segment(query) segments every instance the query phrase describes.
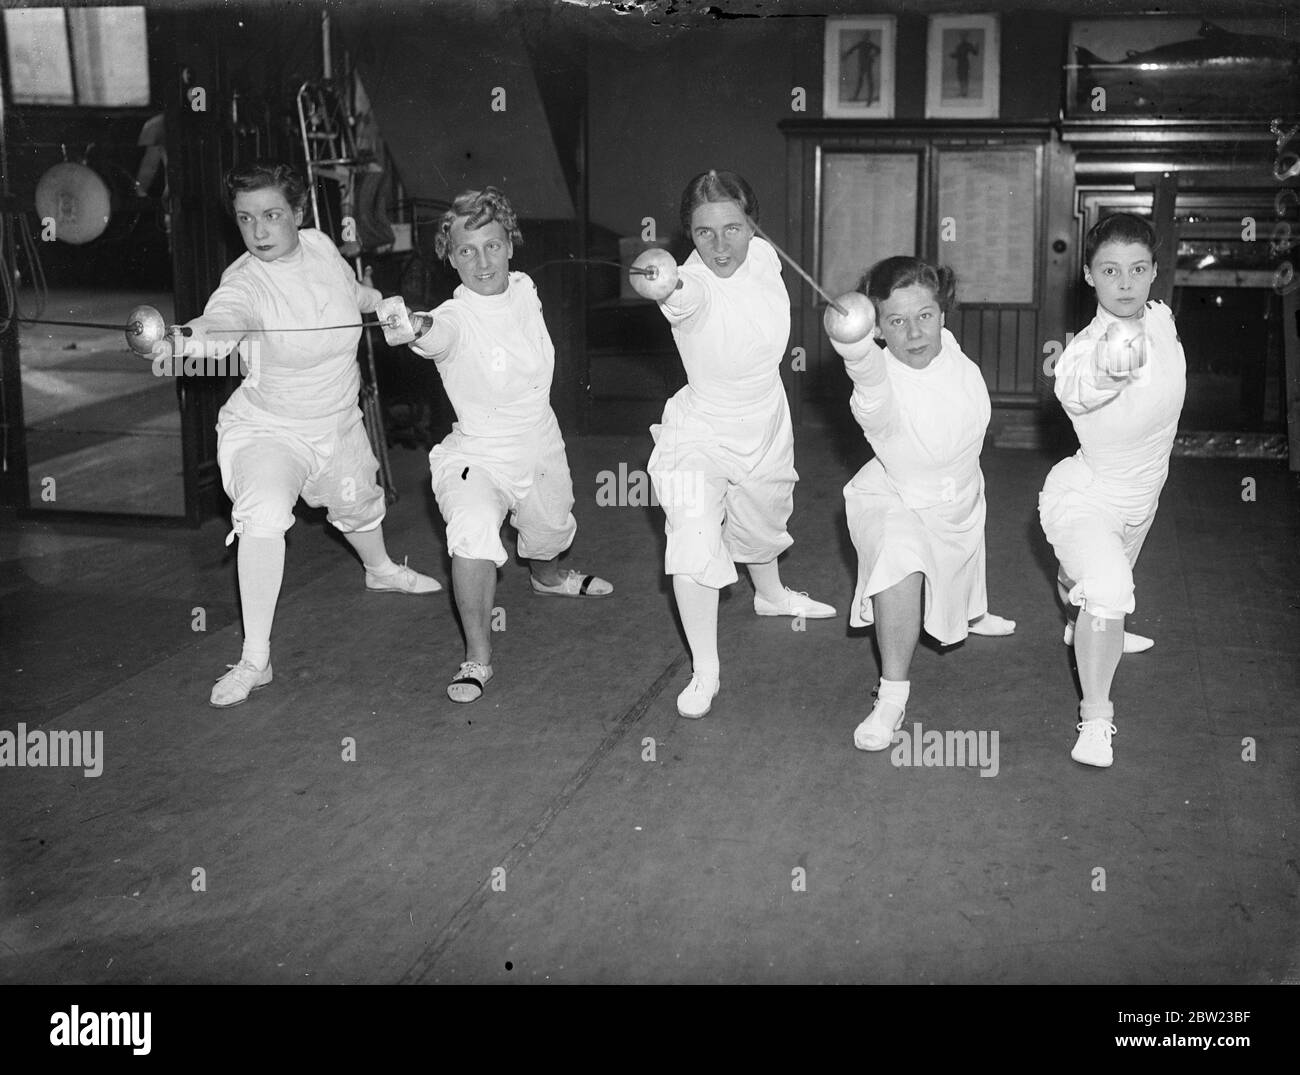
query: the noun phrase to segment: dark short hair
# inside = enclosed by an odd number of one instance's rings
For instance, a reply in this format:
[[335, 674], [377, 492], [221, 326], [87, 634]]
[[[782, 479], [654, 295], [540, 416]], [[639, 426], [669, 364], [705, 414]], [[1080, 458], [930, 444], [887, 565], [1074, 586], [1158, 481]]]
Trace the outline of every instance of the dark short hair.
[[254, 191], [271, 187], [278, 188], [294, 211], [305, 210], [308, 199], [308, 190], [300, 172], [292, 166], [282, 162], [266, 160], [257, 160], [229, 169], [224, 178], [224, 184], [227, 210], [233, 215], [235, 198], [238, 193]]
[[918, 258], [909, 256], [894, 256], [878, 262], [865, 273], [857, 289], [868, 296], [877, 306], [888, 298], [896, 289], [919, 285], [931, 291], [939, 305], [942, 312], [947, 314], [955, 303], [956, 273], [948, 266], [935, 267]]
[[1157, 234], [1150, 222], [1133, 214], [1118, 212], [1102, 218], [1089, 230], [1085, 238], [1085, 266], [1091, 266], [1097, 250], [1106, 242], [1131, 243], [1146, 246], [1154, 263], [1156, 259]]
[[523, 238], [519, 229], [516, 214], [507, 198], [498, 188], [487, 186], [480, 191], [468, 190], [457, 195], [452, 205], [439, 219], [435, 234], [435, 253], [438, 258], [450, 261], [451, 247], [450, 231], [457, 220], [468, 218], [467, 230], [474, 230], [495, 221], [501, 225], [511, 243], [522, 246]]
[[696, 208], [705, 203], [735, 201], [752, 222], [757, 224], [759, 219], [759, 207], [757, 197], [748, 182], [736, 172], [711, 170], [694, 176], [688, 183], [681, 197], [679, 209], [681, 228], [688, 237], [691, 232], [691, 219]]

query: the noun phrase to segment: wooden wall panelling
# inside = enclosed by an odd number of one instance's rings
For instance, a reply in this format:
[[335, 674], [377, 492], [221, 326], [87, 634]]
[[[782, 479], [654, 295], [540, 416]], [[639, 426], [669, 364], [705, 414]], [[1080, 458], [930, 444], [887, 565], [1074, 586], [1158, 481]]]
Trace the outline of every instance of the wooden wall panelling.
[[[1044, 251], [1050, 228], [1058, 228], [1065, 188], [1059, 181], [1060, 164], [1051, 131], [1047, 124], [969, 123], [948, 125], [893, 123], [860, 124], [852, 121], [794, 120], [781, 124], [787, 138], [787, 177], [792, 246], [797, 245], [799, 262], [817, 275], [822, 269], [820, 243], [824, 206], [822, 184], [827, 154], [911, 151], [919, 155], [919, 176], [917, 181], [919, 254], [932, 261], [939, 259], [937, 165], [942, 152], [1030, 150], [1034, 151], [1032, 266], [1032, 302], [967, 304], [954, 311], [950, 324], [967, 354], [979, 363], [994, 402], [1003, 411], [1025, 411], [1025, 415], [1004, 420], [1005, 425], [1031, 427], [1037, 423], [1032, 416], [1043, 400], [1042, 354], [1044, 325], [1060, 322], [1062, 300], [1057, 290], [1048, 287], [1049, 263], [1054, 283], [1063, 271]], [[805, 286], [797, 294], [792, 286], [792, 344], [806, 348], [809, 373], [791, 399], [796, 421], [812, 418], [819, 411], [833, 410], [847, 388], [839, 360], [820, 329], [821, 303]], [[1018, 427], [1010, 432], [1011, 441], [1029, 443], [1034, 434]], [[870, 251], [868, 261], [894, 252]]]

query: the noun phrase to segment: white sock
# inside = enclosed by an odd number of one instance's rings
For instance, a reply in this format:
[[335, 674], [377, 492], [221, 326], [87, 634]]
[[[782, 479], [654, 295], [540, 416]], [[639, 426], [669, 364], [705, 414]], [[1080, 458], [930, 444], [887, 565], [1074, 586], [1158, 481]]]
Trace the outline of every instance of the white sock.
[[245, 640], [241, 653], [241, 661], [248, 661], [261, 671], [270, 663], [270, 650], [269, 643], [264, 646], [254, 645]]
[[390, 573], [396, 567], [387, 554], [382, 527], [382, 525], [371, 530], [344, 533], [344, 537], [357, 553], [368, 571], [380, 574]]
[[767, 563], [751, 563], [746, 565], [757, 594], [770, 603], [780, 606], [785, 602], [785, 588], [781, 583], [778, 562], [774, 560]]
[[1094, 703], [1082, 702], [1080, 708], [1080, 719], [1085, 722], [1093, 720], [1105, 720], [1113, 723], [1114, 709], [1112, 702], [1108, 701], [1101, 703]]
[[238, 576], [244, 632], [244, 641], [241, 659], [249, 661], [260, 669], [265, 668], [270, 657], [270, 635], [283, 576], [285, 556], [285, 538], [280, 535], [276, 537], [240, 537], [237, 556]]
[[905, 708], [910, 695], [910, 681], [889, 681], [882, 677], [879, 682], [879, 687], [877, 693], [878, 700], [888, 702]]

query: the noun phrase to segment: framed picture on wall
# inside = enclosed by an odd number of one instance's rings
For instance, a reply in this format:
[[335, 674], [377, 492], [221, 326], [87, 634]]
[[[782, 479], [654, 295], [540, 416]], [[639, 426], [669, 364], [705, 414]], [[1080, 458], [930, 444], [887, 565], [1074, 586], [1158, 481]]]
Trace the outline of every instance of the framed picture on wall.
[[825, 36], [824, 90], [824, 115], [830, 118], [890, 119], [895, 115], [895, 18], [891, 16], [873, 17], [832, 17], [827, 20]]
[[930, 17], [927, 50], [927, 71], [926, 118], [997, 118], [999, 114], [1000, 45], [998, 16], [992, 15], [945, 15]]

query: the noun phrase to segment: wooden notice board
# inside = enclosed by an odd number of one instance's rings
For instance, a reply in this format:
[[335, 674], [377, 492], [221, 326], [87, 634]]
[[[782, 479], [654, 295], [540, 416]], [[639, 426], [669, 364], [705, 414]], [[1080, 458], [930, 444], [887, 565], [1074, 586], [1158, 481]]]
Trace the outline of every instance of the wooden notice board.
[[866, 269], [885, 257], [917, 254], [917, 224], [920, 201], [918, 152], [828, 152], [822, 156], [819, 249], [820, 283], [831, 296], [855, 289]]
[[973, 149], [941, 149], [937, 155], [936, 249], [938, 262], [952, 267], [957, 272], [957, 294], [961, 304], [1032, 305], [1037, 301], [1036, 286], [1039, 205], [1038, 200], [1038, 151], [1035, 146]]

